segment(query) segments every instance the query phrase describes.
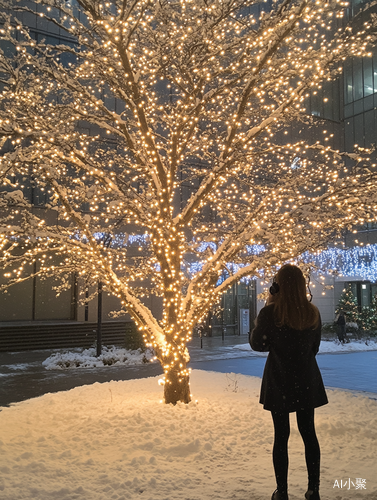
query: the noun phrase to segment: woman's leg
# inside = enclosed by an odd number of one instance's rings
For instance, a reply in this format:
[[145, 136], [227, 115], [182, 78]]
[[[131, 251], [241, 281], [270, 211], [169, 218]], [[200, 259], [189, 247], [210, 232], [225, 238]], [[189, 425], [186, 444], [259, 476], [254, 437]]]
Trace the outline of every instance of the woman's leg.
[[283, 493], [287, 492], [288, 464], [288, 441], [290, 433], [289, 414], [288, 412], [271, 412], [273, 420], [274, 428], [273, 462], [275, 473], [278, 490]]
[[338, 339], [342, 344], [344, 340], [343, 331], [343, 327], [342, 325], [338, 325], [337, 333]]
[[320, 449], [315, 429], [314, 418], [314, 408], [312, 409], [300, 410], [296, 412], [298, 428], [304, 442], [305, 448], [305, 455], [308, 474], [309, 489], [317, 492], [319, 488], [320, 472]]
[[343, 343], [345, 343], [347, 339], [346, 336], [346, 325], [343, 325], [342, 329], [342, 333]]

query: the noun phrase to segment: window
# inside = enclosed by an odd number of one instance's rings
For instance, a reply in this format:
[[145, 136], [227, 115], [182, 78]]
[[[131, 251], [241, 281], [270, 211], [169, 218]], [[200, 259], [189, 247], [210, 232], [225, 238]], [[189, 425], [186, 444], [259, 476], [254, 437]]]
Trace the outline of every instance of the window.
[[[344, 68], [344, 85], [345, 103], [351, 103], [353, 100], [353, 89], [352, 68], [352, 63], [347, 63]], [[376, 87], [377, 85], [377, 79], [376, 81]]]
[[352, 118], [345, 121], [345, 147], [346, 151], [353, 151], [354, 146], [355, 142], [354, 136], [353, 125], [354, 121], [353, 118]]
[[373, 81], [372, 62], [372, 58], [365, 57], [363, 61], [364, 84], [364, 97], [365, 97], [374, 93], [373, 85]]

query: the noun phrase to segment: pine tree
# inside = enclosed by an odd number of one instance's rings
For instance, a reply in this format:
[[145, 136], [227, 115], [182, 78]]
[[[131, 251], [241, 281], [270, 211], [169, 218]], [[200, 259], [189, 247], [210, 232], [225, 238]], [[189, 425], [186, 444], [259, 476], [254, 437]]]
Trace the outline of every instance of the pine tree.
[[374, 320], [374, 313], [373, 309], [371, 305], [367, 306], [363, 306], [361, 311], [359, 315], [359, 319], [358, 323], [359, 327], [363, 332], [367, 332], [371, 331]]
[[377, 333], [377, 292], [373, 297], [372, 299], [371, 306], [372, 314], [371, 329], [376, 335]]
[[339, 300], [339, 302], [336, 310], [336, 314], [339, 314], [341, 310], [345, 312], [347, 322], [358, 323], [359, 319], [358, 303], [356, 298], [353, 293], [349, 284], [345, 290], [344, 288]]
[[370, 306], [363, 307], [360, 316], [360, 328], [365, 331], [370, 332], [377, 332], [377, 294], [375, 294], [372, 299]]

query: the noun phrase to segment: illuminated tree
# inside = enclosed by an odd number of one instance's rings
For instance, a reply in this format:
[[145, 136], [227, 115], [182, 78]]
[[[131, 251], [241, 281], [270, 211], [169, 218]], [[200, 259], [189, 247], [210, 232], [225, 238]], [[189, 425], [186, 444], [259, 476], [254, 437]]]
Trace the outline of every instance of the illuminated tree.
[[363, 307], [359, 316], [359, 326], [363, 331], [368, 332], [372, 332], [376, 333], [377, 327], [377, 294], [375, 294], [372, 299], [371, 305]]
[[336, 314], [339, 314], [341, 310], [345, 312], [347, 322], [358, 323], [359, 319], [359, 314], [357, 298], [353, 295], [350, 284], [347, 288], [342, 291], [336, 311]]
[[[306, 108], [307, 97], [321, 88], [321, 82], [337, 78], [346, 57], [367, 56], [368, 43], [375, 40], [373, 18], [359, 28], [344, 26], [341, 1], [277, 0], [269, 13], [263, 12], [263, 4], [253, 0], [133, 0], [91, 1], [36, 0], [41, 21], [66, 34], [66, 43], [55, 45], [37, 39], [22, 23], [21, 17], [34, 3], [1, 0], [3, 25], [1, 35], [6, 51], [0, 60], [1, 86], [0, 135], [2, 139], [1, 176], [6, 189], [1, 196], [3, 222], [1, 229], [3, 266], [9, 266], [9, 284], [28, 278], [28, 263], [37, 261], [39, 275], [65, 275], [74, 271], [87, 280], [101, 280], [104, 289], [120, 298], [123, 308], [131, 314], [165, 370], [165, 402], [190, 401], [187, 343], [193, 328], [225, 290], [241, 278], [267, 272], [305, 252], [321, 249], [343, 229], [376, 219], [375, 165], [368, 161], [369, 151], [359, 150], [349, 155], [331, 149], [331, 133], [322, 134], [324, 142], [286, 139], [292, 125], [304, 132], [317, 124]], [[28, 182], [49, 195], [45, 210], [35, 210], [22, 193]], [[142, 299], [149, 294], [163, 297], [163, 319], [156, 319]], [[125, 234], [136, 230], [141, 234], [139, 257], [132, 253]]]

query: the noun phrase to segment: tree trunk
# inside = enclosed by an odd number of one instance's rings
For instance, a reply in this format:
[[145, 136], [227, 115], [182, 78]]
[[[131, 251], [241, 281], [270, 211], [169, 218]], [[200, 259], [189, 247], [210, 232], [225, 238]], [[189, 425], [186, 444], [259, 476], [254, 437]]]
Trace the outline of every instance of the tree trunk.
[[186, 369], [178, 366], [173, 367], [167, 372], [165, 374], [164, 397], [165, 403], [168, 404], [170, 403], [175, 404], [178, 402], [189, 403], [191, 400], [190, 388], [189, 379], [189, 374], [182, 374], [182, 371], [186, 371]]

